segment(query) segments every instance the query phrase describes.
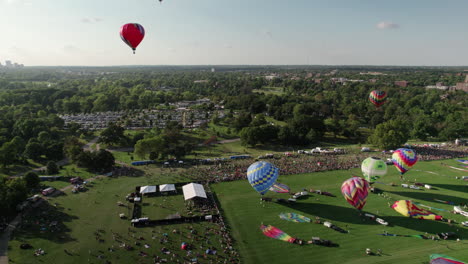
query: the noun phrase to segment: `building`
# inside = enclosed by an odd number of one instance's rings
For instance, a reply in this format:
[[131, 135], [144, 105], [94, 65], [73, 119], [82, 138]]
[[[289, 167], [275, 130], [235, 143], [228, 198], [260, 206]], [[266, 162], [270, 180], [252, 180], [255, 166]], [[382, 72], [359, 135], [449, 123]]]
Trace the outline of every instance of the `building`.
[[468, 92], [468, 82], [465, 82], [461, 83], [457, 83], [455, 87], [455, 90], [461, 90], [467, 92]]
[[13, 66], [11, 61], [10, 60], [6, 60], [5, 63], [5, 67], [7, 67], [11, 68]]
[[394, 85], [401, 87], [406, 87], [408, 86], [408, 82], [404, 80], [400, 81], [396, 81], [395, 80]]

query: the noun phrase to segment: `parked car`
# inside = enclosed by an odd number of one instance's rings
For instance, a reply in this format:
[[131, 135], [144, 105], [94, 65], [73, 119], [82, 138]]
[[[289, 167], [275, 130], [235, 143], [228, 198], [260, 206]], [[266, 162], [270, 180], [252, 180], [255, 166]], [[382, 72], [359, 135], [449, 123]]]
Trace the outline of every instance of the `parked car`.
[[361, 150], [361, 152], [370, 152], [370, 148], [366, 147], [362, 147]]
[[52, 187], [49, 187], [47, 188], [43, 190], [42, 189], [42, 194], [45, 196], [47, 196], [55, 192], [56, 189]]

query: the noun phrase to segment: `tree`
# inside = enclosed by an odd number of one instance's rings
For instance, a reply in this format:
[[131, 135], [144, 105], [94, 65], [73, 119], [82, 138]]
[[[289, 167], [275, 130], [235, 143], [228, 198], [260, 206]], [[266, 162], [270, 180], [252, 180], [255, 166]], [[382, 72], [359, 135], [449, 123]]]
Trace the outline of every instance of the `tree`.
[[95, 155], [94, 160], [93, 158], [94, 169], [97, 171], [104, 172], [112, 170], [112, 168], [115, 164], [115, 159], [111, 152], [107, 151], [108, 150], [100, 149]]
[[34, 189], [38, 187], [39, 187], [40, 181], [40, 179], [38, 175], [34, 172], [30, 171], [31, 172], [27, 172], [24, 176], [24, 179], [26, 183], [27, 188], [30, 190]]
[[78, 157], [83, 151], [82, 147], [85, 145], [77, 138], [75, 137], [68, 137], [67, 139], [66, 137], [63, 147], [63, 152], [67, 158], [68, 158], [73, 162], [77, 162], [78, 158]]
[[100, 135], [99, 142], [112, 145], [113, 144], [117, 144], [121, 142], [122, 140], [126, 140], [126, 138], [124, 134], [124, 128], [115, 124], [116, 123], [110, 123], [108, 127], [102, 131]]
[[47, 167], [47, 174], [52, 175], [57, 174], [59, 173], [59, 169], [58, 165], [54, 162], [53, 161], [49, 161], [47, 164], [46, 169]]
[[26, 157], [36, 161], [39, 160], [40, 156], [42, 155], [43, 151], [42, 145], [37, 142], [33, 141], [30, 141], [26, 146], [24, 153], [24, 154]]
[[399, 147], [405, 143], [409, 138], [409, 132], [405, 123], [405, 122], [398, 120], [391, 120], [378, 125], [377, 126], [373, 133], [368, 139], [369, 143], [370, 143], [382, 149], [388, 150], [391, 149], [395, 149]]

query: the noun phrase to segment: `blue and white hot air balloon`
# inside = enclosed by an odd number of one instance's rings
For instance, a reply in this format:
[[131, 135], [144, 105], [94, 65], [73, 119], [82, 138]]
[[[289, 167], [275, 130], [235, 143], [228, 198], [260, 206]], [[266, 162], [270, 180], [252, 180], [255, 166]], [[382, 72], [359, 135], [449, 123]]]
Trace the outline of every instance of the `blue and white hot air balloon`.
[[258, 161], [249, 166], [247, 173], [247, 177], [249, 182], [254, 189], [262, 195], [266, 193], [269, 189], [276, 181], [279, 175], [279, 169], [272, 164], [268, 162], [262, 161]]

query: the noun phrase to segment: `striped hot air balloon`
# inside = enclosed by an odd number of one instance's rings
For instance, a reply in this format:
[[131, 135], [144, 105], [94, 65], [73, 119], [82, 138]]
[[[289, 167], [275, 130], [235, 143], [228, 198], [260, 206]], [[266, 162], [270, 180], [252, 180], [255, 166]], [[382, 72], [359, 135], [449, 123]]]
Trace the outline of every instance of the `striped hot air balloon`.
[[343, 195], [347, 202], [359, 210], [363, 208], [366, 203], [369, 187], [369, 183], [365, 179], [358, 177], [353, 177], [343, 182], [341, 187], [341, 191]]
[[369, 95], [369, 98], [370, 102], [374, 104], [377, 108], [378, 107], [382, 106], [385, 102], [387, 98], [387, 93], [384, 91], [373, 90]]
[[417, 161], [418, 159], [416, 154], [413, 150], [405, 148], [400, 148], [395, 151], [392, 155], [392, 161], [395, 166], [400, 173], [402, 175], [408, 171]]
[[258, 161], [249, 166], [247, 173], [247, 177], [249, 182], [254, 189], [262, 195], [266, 193], [269, 189], [276, 181], [279, 175], [279, 169], [272, 164], [268, 162], [262, 161]]

